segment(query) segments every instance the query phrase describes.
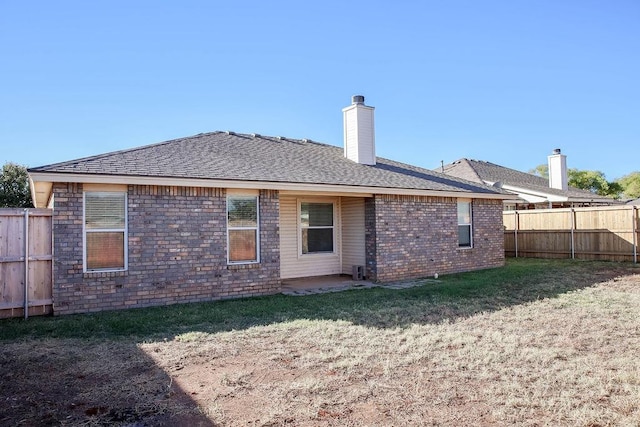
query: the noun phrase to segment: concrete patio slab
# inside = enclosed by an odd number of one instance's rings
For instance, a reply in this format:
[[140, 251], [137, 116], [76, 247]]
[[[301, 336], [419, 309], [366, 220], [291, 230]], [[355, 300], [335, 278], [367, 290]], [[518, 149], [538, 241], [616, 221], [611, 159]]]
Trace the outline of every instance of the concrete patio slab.
[[328, 276], [320, 276], [304, 278], [286, 279], [282, 281], [282, 294], [294, 296], [300, 296], [359, 289], [364, 289], [377, 287], [381, 287], [391, 289], [405, 289], [430, 283], [438, 283], [441, 281], [434, 279], [421, 279], [379, 284], [364, 280], [353, 280], [350, 276], [344, 275], [332, 275]]

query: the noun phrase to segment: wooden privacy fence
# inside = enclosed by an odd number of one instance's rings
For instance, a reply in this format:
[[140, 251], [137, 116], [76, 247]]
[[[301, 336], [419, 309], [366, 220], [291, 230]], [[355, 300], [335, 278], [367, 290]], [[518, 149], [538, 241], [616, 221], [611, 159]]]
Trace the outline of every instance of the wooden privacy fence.
[[0, 318], [35, 315], [52, 313], [52, 211], [47, 209], [0, 209]]
[[505, 255], [509, 257], [563, 258], [638, 262], [638, 242], [640, 238], [638, 206], [621, 205], [616, 206], [508, 211], [503, 212], [503, 221], [505, 232]]

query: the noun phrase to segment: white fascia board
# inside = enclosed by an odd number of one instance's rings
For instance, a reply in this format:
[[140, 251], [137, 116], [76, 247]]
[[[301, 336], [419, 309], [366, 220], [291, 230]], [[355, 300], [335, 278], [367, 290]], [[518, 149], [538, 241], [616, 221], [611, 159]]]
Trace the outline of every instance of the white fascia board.
[[549, 195], [548, 198], [549, 201], [554, 202], [567, 202], [572, 200], [568, 197], [553, 195]]
[[624, 203], [620, 201], [615, 199], [609, 199], [601, 197], [595, 198], [586, 198], [570, 197], [569, 196], [568, 201], [572, 202], [581, 203], [608, 203], [616, 205], [622, 204]]
[[[580, 197], [564, 196], [540, 192], [508, 185], [504, 185], [502, 188], [508, 191], [516, 192], [524, 199], [529, 199], [533, 204], [532, 197], [539, 197], [543, 199], [539, 201], [564, 202], [572, 202], [589, 203], [600, 202], [604, 203], [608, 201], [601, 196], [592, 198], [586, 197]], [[613, 198], [612, 201], [616, 201]]]
[[538, 191], [534, 191], [527, 188], [522, 188], [509, 185], [503, 185], [502, 189], [513, 192], [517, 193], [522, 199], [528, 200], [532, 198], [541, 198], [540, 202], [541, 201], [566, 201], [569, 199], [565, 196], [559, 196], [546, 193]]
[[259, 181], [221, 180], [189, 178], [179, 178], [157, 177], [110, 175], [74, 174], [40, 172], [31, 172], [30, 176], [34, 182], [92, 183], [115, 184], [173, 186], [215, 188], [251, 189], [258, 189], [304, 192], [325, 192], [351, 194], [381, 194], [450, 197], [455, 198], [459, 197], [502, 200], [517, 198], [513, 195], [503, 194], [473, 193], [449, 191], [428, 190], [396, 188], [326, 184]]

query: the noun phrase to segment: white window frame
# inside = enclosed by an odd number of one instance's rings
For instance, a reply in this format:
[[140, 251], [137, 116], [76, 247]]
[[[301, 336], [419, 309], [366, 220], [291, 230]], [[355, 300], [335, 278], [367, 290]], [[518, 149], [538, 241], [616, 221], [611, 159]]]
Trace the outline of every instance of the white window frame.
[[[338, 226], [337, 221], [337, 209], [338, 207], [337, 200], [333, 199], [298, 199], [297, 207], [298, 249], [298, 257], [310, 257], [333, 256], [337, 255], [337, 230]], [[333, 226], [324, 226], [304, 227], [301, 220], [302, 206], [303, 203], [322, 204], [331, 204], [332, 206]], [[302, 235], [303, 229], [310, 229], [308, 228], [319, 229], [332, 229], [333, 246], [332, 251], [303, 253], [303, 246]]]
[[[226, 216], [227, 244], [227, 265], [252, 264], [256, 264], [260, 263], [260, 200], [258, 195], [252, 194], [234, 194], [227, 194], [225, 216]], [[255, 230], [256, 236], [256, 259], [252, 260], [234, 261], [230, 260], [230, 252], [231, 254], [230, 246], [231, 242], [229, 236], [229, 232], [235, 230]], [[248, 227], [233, 227], [229, 225], [229, 213], [230, 199], [249, 199], [251, 198], [255, 199], [256, 203], [256, 226]]]
[[[126, 191], [83, 191], [83, 203], [82, 222], [83, 230], [82, 234], [83, 256], [83, 272], [87, 273], [98, 272], [105, 272], [128, 271], [128, 195]], [[123, 232], [123, 238], [124, 264], [122, 268], [111, 268], [89, 269], [87, 265], [87, 240], [86, 238], [88, 233], [106, 233], [109, 232]], [[124, 228], [116, 228], [90, 229], [86, 227], [86, 208], [87, 202], [86, 200], [87, 194], [120, 194], [124, 196]]]
[[[466, 249], [473, 248], [473, 206], [472, 199], [457, 199], [456, 210], [456, 215], [458, 226], [457, 230], [458, 246], [459, 249]], [[459, 203], [467, 203], [469, 207], [469, 223], [459, 223]], [[459, 227], [468, 225], [469, 229], [469, 245], [461, 246], [460, 243], [460, 236]]]

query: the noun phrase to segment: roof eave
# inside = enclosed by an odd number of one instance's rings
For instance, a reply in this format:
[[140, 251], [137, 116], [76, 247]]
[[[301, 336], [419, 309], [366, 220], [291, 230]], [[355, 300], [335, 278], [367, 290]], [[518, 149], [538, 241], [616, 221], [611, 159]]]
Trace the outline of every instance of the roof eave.
[[586, 203], [617, 203], [616, 199], [612, 199], [601, 196], [589, 197], [570, 196], [552, 194], [511, 185], [503, 185], [502, 188], [509, 191], [517, 192], [520, 194], [526, 194], [544, 198], [552, 202], [563, 202]]
[[[248, 189], [260, 189], [290, 191], [327, 192], [353, 194], [383, 194], [477, 198], [501, 200], [514, 199], [515, 195], [508, 194], [476, 192], [431, 190], [404, 188], [379, 187], [330, 184], [302, 183], [261, 181], [185, 178], [140, 176], [110, 175], [45, 172], [31, 171], [29, 175], [35, 186], [39, 185], [43, 188], [55, 182], [72, 183], [116, 184], [135, 185], [187, 186], [194, 187]], [[44, 201], [44, 195], [39, 200]]]
[[37, 180], [33, 179], [32, 174], [29, 174], [29, 182], [31, 194], [32, 201], [35, 208], [47, 208], [51, 206], [52, 199], [53, 193], [52, 191], [53, 187], [53, 181], [46, 181]]
[[560, 196], [540, 191], [533, 190], [529, 188], [525, 188], [507, 184], [503, 184], [502, 188], [506, 190], [511, 191], [517, 192], [521, 194], [530, 194], [530, 195], [544, 198], [548, 200], [556, 201], [560, 202], [561, 201], [567, 201], [568, 197], [564, 196]]

